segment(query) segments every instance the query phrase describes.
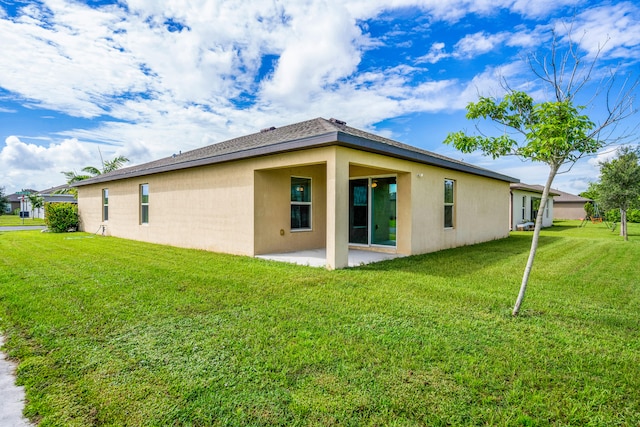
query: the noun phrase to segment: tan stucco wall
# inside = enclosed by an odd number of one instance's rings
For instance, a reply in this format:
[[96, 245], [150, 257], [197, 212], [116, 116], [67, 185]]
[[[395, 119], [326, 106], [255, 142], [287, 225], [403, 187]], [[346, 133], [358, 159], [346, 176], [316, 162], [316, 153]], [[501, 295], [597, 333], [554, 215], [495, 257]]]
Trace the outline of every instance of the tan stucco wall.
[[[110, 235], [164, 244], [237, 254], [250, 255], [326, 247], [329, 268], [345, 267], [348, 242], [348, 197], [350, 177], [397, 176], [397, 252], [405, 255], [422, 253], [506, 237], [509, 230], [509, 183], [465, 173], [341, 147], [333, 146], [261, 157], [233, 162], [79, 187], [79, 209], [83, 230], [94, 233], [101, 226], [102, 188], [109, 188], [109, 219], [105, 233]], [[290, 231], [290, 176], [308, 177], [312, 179], [312, 231]], [[444, 229], [444, 179], [455, 179], [455, 228]], [[139, 184], [149, 183], [149, 224], [141, 225], [139, 221]]]
[[[78, 203], [82, 229], [91, 232], [98, 229], [101, 224], [102, 188], [109, 188], [109, 221], [105, 223], [108, 235], [163, 244], [237, 254], [253, 255], [253, 174], [250, 162], [245, 161], [234, 164], [223, 164], [110, 182], [106, 183], [79, 187]], [[149, 224], [140, 224], [139, 184], [149, 184]]]
[[[349, 152], [351, 177], [392, 173], [396, 172], [398, 179], [397, 207], [398, 211], [397, 231], [398, 241], [397, 252], [404, 255], [424, 253], [491, 240], [507, 237], [509, 233], [509, 183], [470, 174], [365, 152], [340, 148]], [[444, 179], [455, 179], [455, 198], [454, 229], [444, 229]]]
[[586, 202], [562, 202], [554, 204], [554, 219], [565, 219], [576, 220], [585, 218], [586, 214], [584, 207]]
[[[422, 253], [477, 243], [507, 237], [509, 232], [509, 183], [435, 167], [418, 166], [412, 174], [413, 183], [412, 196], [413, 236], [412, 249], [413, 253]], [[444, 179], [454, 179], [454, 228], [444, 229]]]
[[[255, 254], [275, 253], [311, 249], [324, 248], [326, 239], [326, 164], [314, 165], [262, 170], [255, 171], [255, 191], [254, 200], [255, 212], [254, 216], [255, 230]], [[311, 178], [312, 186], [311, 195], [312, 199], [311, 230], [299, 231], [291, 231], [290, 216], [290, 184], [292, 176]]]

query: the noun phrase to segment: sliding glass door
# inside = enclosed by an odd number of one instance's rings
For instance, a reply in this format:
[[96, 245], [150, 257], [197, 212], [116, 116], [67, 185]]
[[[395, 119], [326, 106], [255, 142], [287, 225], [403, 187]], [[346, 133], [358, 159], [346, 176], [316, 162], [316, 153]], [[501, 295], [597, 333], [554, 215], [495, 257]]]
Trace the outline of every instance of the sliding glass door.
[[397, 209], [396, 202], [397, 188], [396, 177], [383, 177], [381, 178], [368, 178], [351, 180], [349, 189], [350, 201], [349, 226], [349, 242], [353, 244], [370, 245], [396, 246], [396, 225]]
[[368, 245], [369, 215], [369, 179], [356, 179], [350, 181], [349, 196], [350, 194], [349, 233], [349, 243]]

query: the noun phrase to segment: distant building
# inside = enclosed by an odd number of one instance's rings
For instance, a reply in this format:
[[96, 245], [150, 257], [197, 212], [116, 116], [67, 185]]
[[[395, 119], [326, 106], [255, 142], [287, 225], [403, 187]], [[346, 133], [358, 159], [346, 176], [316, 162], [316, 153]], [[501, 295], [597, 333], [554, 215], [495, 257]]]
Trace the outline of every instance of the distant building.
[[[535, 223], [543, 192], [545, 187], [538, 185], [530, 185], [522, 183], [510, 183], [511, 194], [510, 203], [510, 226], [511, 230], [518, 230], [518, 225]], [[557, 196], [556, 190], [552, 190], [549, 194], [542, 222], [542, 227], [549, 227], [553, 225], [555, 203], [554, 202], [554, 196]], [[533, 228], [528, 226], [523, 229]]]
[[559, 195], [554, 198], [554, 210], [553, 219], [559, 219], [574, 220], [583, 219], [586, 215], [584, 208], [585, 204], [593, 201], [593, 200], [576, 195], [553, 189]]
[[10, 207], [7, 213], [12, 213], [16, 211], [21, 212], [22, 217], [35, 218], [44, 218], [44, 208], [33, 209], [30, 201], [27, 195], [19, 193], [37, 194], [44, 198], [45, 203], [55, 203], [62, 202], [77, 203], [76, 197], [72, 194], [57, 194], [56, 192], [70, 187], [65, 184], [40, 191], [30, 189], [26, 189], [20, 192], [12, 194], [7, 196], [10, 203]]

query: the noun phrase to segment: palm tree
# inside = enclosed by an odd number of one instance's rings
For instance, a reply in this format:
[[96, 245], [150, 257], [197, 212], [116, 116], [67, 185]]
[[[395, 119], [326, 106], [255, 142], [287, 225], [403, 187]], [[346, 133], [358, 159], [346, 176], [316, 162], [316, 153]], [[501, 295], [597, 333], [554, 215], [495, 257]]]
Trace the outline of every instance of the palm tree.
[[77, 199], [77, 189], [71, 186], [71, 184], [116, 170], [124, 166], [130, 160], [126, 157], [121, 155], [114, 158], [112, 160], [104, 161], [100, 152], [102, 164], [101, 170], [93, 166], [87, 166], [82, 169], [83, 174], [78, 174], [74, 171], [62, 171], [61, 173], [65, 175], [69, 187], [67, 188], [56, 191], [56, 193], [63, 194], [73, 194]]

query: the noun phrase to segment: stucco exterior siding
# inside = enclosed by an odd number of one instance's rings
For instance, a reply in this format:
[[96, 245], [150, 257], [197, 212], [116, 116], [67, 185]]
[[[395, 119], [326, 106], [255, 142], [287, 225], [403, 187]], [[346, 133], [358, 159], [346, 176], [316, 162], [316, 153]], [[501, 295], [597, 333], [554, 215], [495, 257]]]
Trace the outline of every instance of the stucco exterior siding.
[[[96, 230], [104, 223], [107, 235], [170, 245], [243, 255], [253, 255], [253, 170], [251, 161], [241, 161], [236, 163], [202, 167], [115, 181], [87, 186], [79, 187], [79, 212], [84, 232]], [[139, 188], [141, 184], [149, 184], [149, 224], [140, 224], [140, 207]], [[106, 187], [109, 191], [109, 221], [102, 223], [102, 191]]]
[[[424, 253], [508, 237], [508, 209], [509, 183], [489, 179], [439, 168], [419, 165], [411, 175], [414, 183], [412, 187], [413, 242], [412, 254]], [[454, 180], [454, 228], [444, 228], [444, 179]]]
[[[255, 171], [255, 213], [254, 217], [255, 229], [255, 255], [262, 254], [324, 248], [326, 243], [326, 164], [314, 165], [262, 170]], [[312, 179], [311, 230], [299, 231], [291, 231], [290, 214], [290, 185], [292, 176], [308, 178]]]
[[554, 219], [576, 220], [580, 220], [585, 218], [586, 214], [584, 207], [586, 202], [579, 201], [581, 202], [568, 202], [556, 203], [554, 206]]
[[[443, 249], [507, 237], [509, 233], [509, 183], [465, 173], [375, 154], [341, 148], [349, 152], [350, 177], [385, 175], [390, 174], [397, 175], [398, 188], [397, 253], [406, 255], [431, 252]], [[454, 229], [444, 229], [444, 179], [451, 179], [455, 180]]]

